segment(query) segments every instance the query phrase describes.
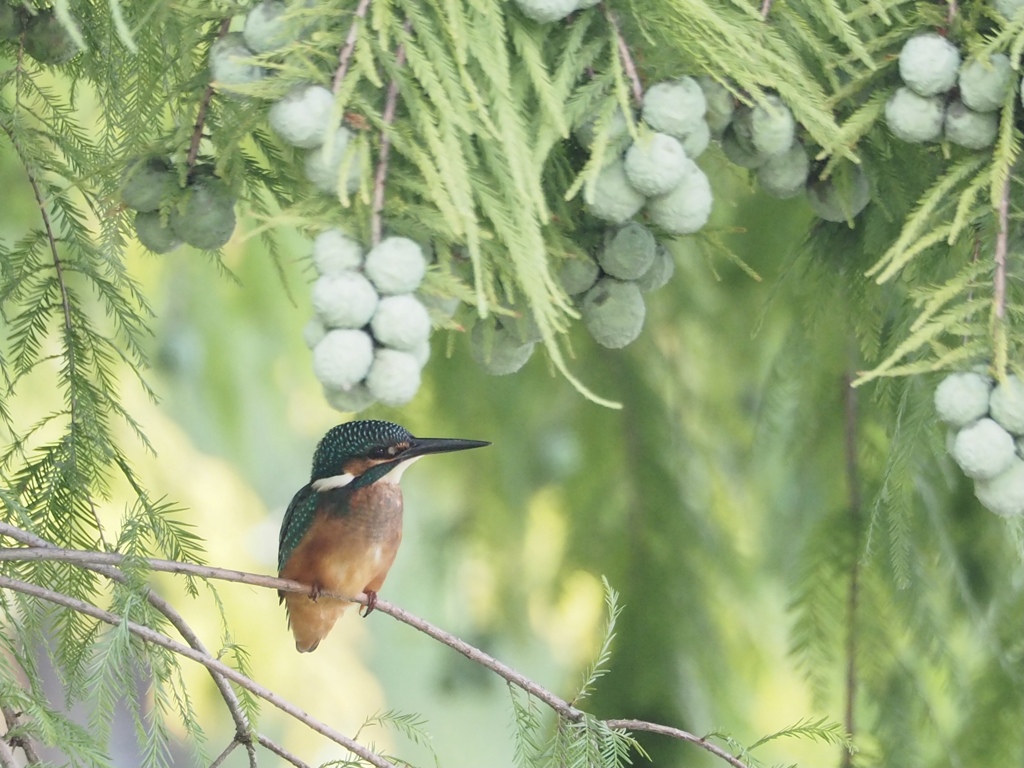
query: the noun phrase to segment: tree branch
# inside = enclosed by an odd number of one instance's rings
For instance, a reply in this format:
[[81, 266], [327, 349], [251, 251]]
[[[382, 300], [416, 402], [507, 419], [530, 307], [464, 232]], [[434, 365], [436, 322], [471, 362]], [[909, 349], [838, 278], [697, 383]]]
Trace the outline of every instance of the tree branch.
[[[0, 750], [5, 748], [12, 761], [11, 766], [19, 765], [14, 759], [13, 748], [21, 748], [25, 756], [28, 766], [42, 765], [40, 757], [31, 740], [26, 736], [12, 736], [11, 732], [19, 725], [19, 714], [7, 705], [0, 705], [0, 712], [6, 725], [5, 738], [0, 738]], [[0, 754], [0, 768], [7, 768], [5, 754]]]
[[[495, 658], [446, 631], [386, 601], [377, 599], [375, 609], [431, 637], [498, 675], [546, 704], [560, 716], [573, 722], [583, 720], [584, 713], [559, 696]], [[193, 575], [198, 577], [240, 583], [269, 589], [293, 592], [309, 592], [310, 586], [300, 582], [236, 570], [158, 559], [142, 559], [154, 571]], [[85, 567], [100, 565], [117, 566], [124, 563], [125, 558], [115, 553], [90, 552], [53, 547], [41, 548], [0, 548], [0, 561], [48, 560], [73, 563]], [[665, 735], [692, 743], [727, 761], [736, 768], [748, 768], [743, 762], [719, 747], [694, 734], [668, 726], [631, 720], [606, 720], [610, 727], [630, 727], [624, 723], [640, 723], [637, 729]], [[0, 534], [28, 544], [25, 531], [0, 521]], [[366, 604], [366, 595], [348, 596], [325, 592], [321, 596]]]
[[998, 209], [998, 227], [995, 250], [995, 268], [993, 300], [995, 305], [995, 316], [999, 322], [1004, 321], [1006, 308], [1006, 265], [1008, 249], [1008, 235], [1009, 203], [1011, 183], [1010, 174], [1008, 173], [1004, 183]]
[[[42, 762], [38, 753], [32, 741], [26, 736], [9, 737], [8, 743], [12, 747], [20, 747], [24, 753], [27, 761], [30, 766], [40, 765]], [[19, 718], [19, 714], [7, 705], [0, 705], [0, 710], [7, 727], [8, 735], [18, 724]]]
[[[214, 87], [211, 82], [205, 90], [199, 106], [187, 157], [186, 164], [190, 172], [195, 166], [204, 129], [207, 111], [214, 94]], [[232, 19], [229, 17], [222, 20], [218, 29], [217, 40], [221, 39], [228, 33]]]
[[[371, 219], [371, 242], [373, 246], [379, 244], [382, 238], [382, 216], [386, 178], [390, 152], [390, 137], [386, 130], [394, 121], [398, 97], [398, 85], [397, 78], [393, 78], [389, 83], [384, 110], [382, 116], [384, 128], [381, 133], [379, 156], [378, 163], [375, 174]], [[401, 69], [405, 60], [405, 50], [403, 45], [399, 45], [396, 51], [396, 67]], [[406, 32], [410, 32], [410, 24], [408, 19], [404, 26]]]
[[18, 768], [18, 764], [15, 758], [13, 750], [5, 738], [0, 737], [0, 768]]
[[225, 748], [211, 764], [209, 768], [219, 768], [227, 758], [239, 744], [238, 738], [233, 738]]
[[312, 768], [308, 764], [304, 762], [297, 757], [266, 737], [258, 734], [257, 739], [260, 744], [267, 749], [298, 768]]
[[491, 670], [510, 683], [518, 687], [546, 704], [560, 715], [574, 722], [581, 720], [584, 715], [582, 711], [574, 707], [570, 703], [481, 650], [427, 621], [391, 604], [378, 599], [375, 608], [427, 635], [460, 653], [470, 660]]
[[624, 719], [605, 720], [605, 725], [612, 730], [622, 729], [633, 731], [641, 731], [653, 733], [688, 742], [704, 749], [737, 768], [749, 768], [746, 764], [727, 751], [704, 739], [686, 731], [672, 727], [640, 720]]
[[[74, 333], [70, 297], [65, 278], [63, 264], [57, 249], [57, 239], [41, 188], [32, 170], [31, 166], [13, 132], [8, 126], [2, 125], [3, 129], [19, 157], [39, 209], [54, 267], [60, 296], [68, 367], [68, 378], [71, 383], [68, 393], [72, 436], [69, 449], [72, 464], [77, 468], [76, 445], [74, 435], [79, 428], [78, 405], [73, 383], [77, 377], [77, 360], [73, 341]], [[103, 528], [91, 492], [87, 498], [95, 522], [100, 543], [105, 549], [109, 548], [103, 533]]]
[[634, 60], [624, 38], [618, 21], [614, 13], [606, 5], [602, 4], [602, 9], [606, 18], [614, 33], [620, 58], [621, 58], [626, 74], [630, 81], [634, 100], [637, 106], [641, 106], [643, 99], [643, 89]]
[[153, 643], [196, 662], [226, 678], [272, 704], [318, 733], [338, 744], [377, 768], [396, 768], [394, 764], [345, 735], [307, 714], [277, 694], [213, 657], [182, 644], [148, 627], [126, 620], [122, 617], [72, 597], [23, 581], [0, 575], [0, 587], [20, 592], [67, 608], [115, 626], [125, 626], [129, 631], [147, 642]]
[[355, 10], [352, 24], [347, 35], [345, 44], [339, 54], [339, 65], [335, 73], [332, 86], [333, 92], [337, 94], [347, 73], [357, 38], [360, 21], [364, 18], [371, 0], [361, 0]]

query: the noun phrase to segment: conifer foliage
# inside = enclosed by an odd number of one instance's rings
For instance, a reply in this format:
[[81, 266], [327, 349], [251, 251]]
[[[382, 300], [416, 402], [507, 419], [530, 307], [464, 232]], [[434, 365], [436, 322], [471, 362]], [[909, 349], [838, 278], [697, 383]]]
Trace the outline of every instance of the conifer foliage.
[[[1019, 731], [985, 740], [977, 732], [1000, 701], [1024, 711], [1024, 680], [1010, 627], [1022, 595], [1011, 586], [987, 585], [990, 606], [974, 593], [968, 574], [937, 572], [935, 552], [959, 565], [977, 554], [940, 525], [924, 525], [915, 488], [947, 483], [938, 421], [953, 428], [949, 451], [1001, 525], [1015, 534], [1024, 510], [1024, 428], [1019, 219], [1024, 3], [909, 0], [514, 0], [263, 0], [257, 3], [63, 0], [16, 3], [0, 0], [0, 152], [12, 154], [38, 208], [32, 228], [0, 240], [0, 518], [19, 545], [119, 553], [128, 559], [115, 570], [38, 560], [2, 563], [0, 581], [0, 711], [21, 742], [57, 745], [74, 765], [103, 765], [111, 711], [140, 678], [152, 687], [129, 704], [147, 766], [168, 764], [168, 718], [177, 718], [195, 744], [206, 739], [171, 649], [142, 641], [128, 627], [181, 628], [178, 612], [146, 587], [146, 556], [200, 563], [203, 534], [183, 524], [174, 503], [150, 495], [130, 456], [151, 446], [120, 398], [119, 370], [133, 371], [144, 389], [152, 311], [124, 257], [135, 241], [165, 259], [198, 249], [226, 273], [219, 251], [240, 236], [260, 236], [281, 265], [274, 229], [294, 226], [310, 239], [312, 319], [304, 338], [328, 403], [345, 413], [410, 403], [429, 370], [431, 330], [448, 330], [451, 354], [469, 356], [489, 375], [516, 375], [540, 348], [553, 368], [598, 405], [617, 406], [577, 376], [573, 343], [618, 349], [638, 341], [689, 245], [758, 277], [727, 244], [737, 179], [813, 221], [778, 283], [817, 310], [772, 374], [781, 378], [801, 354], [845, 377], [845, 456], [850, 496], [835, 510], [801, 521], [800, 552], [792, 559], [792, 653], [821, 702], [845, 694], [844, 727], [811, 719], [775, 735], [816, 738], [891, 764], [907, 764], [928, 746], [910, 721], [932, 719], [938, 694], [914, 698], [924, 680], [951, 673], [956, 654], [940, 628], [987, 621], [980, 640], [995, 647], [958, 691], [992, 693], [957, 724], [961, 739], [990, 763], [1020, 762]], [[626, 730], [580, 712], [544, 720], [530, 697], [513, 699], [518, 764], [612, 766], [642, 758], [644, 749]], [[87, 729], [67, 718], [41, 687], [39, 648], [58, 671], [69, 704], [90, 698], [92, 718]], [[255, 705], [219, 677], [219, 688], [248, 750], [258, 738]], [[63, 407], [43, 415], [21, 408], [20, 396], [41, 382], [55, 389]], [[611, 588], [606, 643], [578, 698], [603, 682], [617, 610]], [[99, 513], [114, 486], [130, 486], [134, 500], [113, 527]], [[822, 339], [839, 306], [845, 359]], [[871, 702], [872, 735], [857, 733], [857, 692]], [[246, 658], [227, 632], [222, 652], [244, 673]], [[940, 598], [912, 601], [932, 577], [945, 581]], [[733, 763], [753, 759], [740, 744], [719, 733]], [[66, 597], [57, 611], [31, 585]], [[113, 630], [85, 605], [122, 618]]]

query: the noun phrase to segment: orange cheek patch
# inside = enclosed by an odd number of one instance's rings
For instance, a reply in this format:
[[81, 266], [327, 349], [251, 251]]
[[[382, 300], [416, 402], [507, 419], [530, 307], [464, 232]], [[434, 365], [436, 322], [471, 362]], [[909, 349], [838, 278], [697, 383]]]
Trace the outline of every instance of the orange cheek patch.
[[348, 460], [344, 463], [342, 468], [344, 473], [352, 475], [354, 477], [358, 477], [365, 473], [371, 467], [381, 462], [364, 458], [356, 458]]
[[343, 472], [354, 477], [359, 477], [372, 467], [393, 462], [395, 459], [354, 458], [345, 462], [342, 466]]

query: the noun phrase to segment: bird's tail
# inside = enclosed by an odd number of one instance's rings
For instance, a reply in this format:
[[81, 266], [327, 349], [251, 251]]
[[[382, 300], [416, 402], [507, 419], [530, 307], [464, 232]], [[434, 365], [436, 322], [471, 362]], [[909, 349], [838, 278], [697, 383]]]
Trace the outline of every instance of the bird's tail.
[[314, 601], [307, 595], [299, 593], [289, 593], [284, 596], [289, 624], [295, 640], [296, 649], [301, 653], [311, 652], [316, 649], [321, 641], [331, 630], [336, 622], [351, 603], [349, 602], [326, 597], [321, 597]]

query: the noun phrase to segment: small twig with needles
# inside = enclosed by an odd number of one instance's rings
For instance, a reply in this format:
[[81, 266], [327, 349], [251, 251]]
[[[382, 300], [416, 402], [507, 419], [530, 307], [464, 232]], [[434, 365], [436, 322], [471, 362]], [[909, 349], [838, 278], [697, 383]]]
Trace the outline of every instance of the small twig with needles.
[[[77, 332], [73, 321], [70, 296], [65, 277], [64, 265], [58, 250], [58, 237], [47, 207], [47, 202], [39, 181], [15, 134], [8, 126], [4, 125], [3, 128], [22, 163], [26, 175], [38, 207], [52, 260], [59, 292], [67, 364], [67, 374], [71, 389], [69, 396], [69, 415], [72, 434], [80, 429], [80, 421], [78, 399], [74, 390], [75, 381], [78, 377], [78, 368], [76, 346], [74, 339]], [[94, 519], [99, 540], [105, 549], [109, 546], [104, 537], [103, 528], [93, 496], [89, 494], [87, 500]], [[72, 435], [69, 445], [71, 462], [76, 465], [76, 441]]]
[[1007, 174], [1003, 187], [998, 209], [998, 228], [995, 249], [995, 270], [993, 292], [993, 298], [995, 306], [995, 315], [998, 321], [1002, 322], [1005, 318], [1006, 306], [1006, 270], [1008, 249], [1009, 209], [1009, 203], [1011, 183], [1010, 175]]
[[[214, 93], [214, 88], [212, 83], [207, 86], [201, 99], [194, 126], [190, 146], [186, 161], [187, 166], [190, 172], [195, 166], [198, 156], [201, 141], [203, 136], [207, 112]], [[218, 29], [217, 39], [223, 38], [228, 32], [232, 19], [225, 18]]]
[[332, 87], [333, 92], [337, 94], [348, 70], [355, 47], [359, 27], [367, 12], [371, 0], [361, 0], [355, 10], [353, 20], [346, 38], [346, 41], [339, 54], [339, 64], [334, 75]]
[[643, 87], [632, 55], [622, 34], [620, 25], [614, 13], [606, 5], [602, 5], [602, 9], [606, 18], [614, 33], [616, 39], [619, 55], [623, 63], [623, 67], [631, 84], [633, 99], [638, 107], [643, 102]]
[[997, 232], [995, 244], [993, 286], [993, 308], [990, 323], [993, 353], [992, 366], [997, 376], [1001, 378], [1005, 373], [1008, 361], [1007, 327], [1006, 316], [1006, 291], [1009, 224], [1009, 208], [1012, 179], [1007, 172], [997, 210]]
[[[389, 84], [382, 119], [384, 127], [381, 134], [379, 156], [375, 174], [371, 218], [371, 245], [376, 245], [381, 242], [383, 229], [382, 216], [386, 179], [390, 153], [391, 140], [387, 130], [394, 121], [399, 91], [397, 79], [393, 78]], [[396, 51], [396, 68], [400, 68], [404, 65], [405, 57], [405, 50], [403, 45], [399, 45]], [[410, 29], [410, 24], [407, 19], [404, 29], [408, 33]]]

